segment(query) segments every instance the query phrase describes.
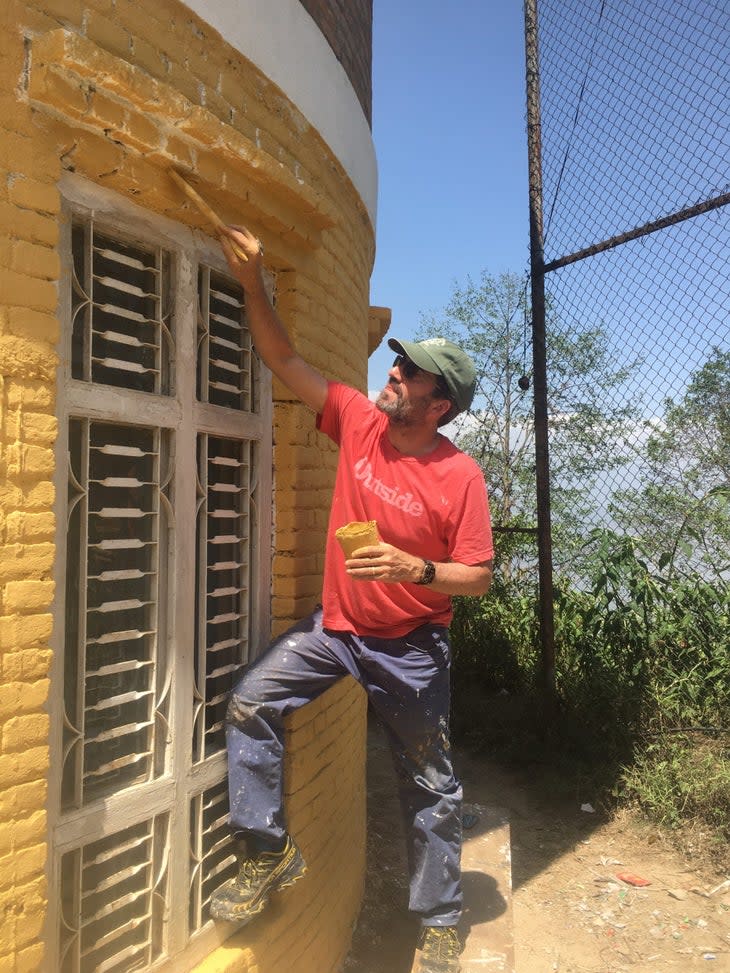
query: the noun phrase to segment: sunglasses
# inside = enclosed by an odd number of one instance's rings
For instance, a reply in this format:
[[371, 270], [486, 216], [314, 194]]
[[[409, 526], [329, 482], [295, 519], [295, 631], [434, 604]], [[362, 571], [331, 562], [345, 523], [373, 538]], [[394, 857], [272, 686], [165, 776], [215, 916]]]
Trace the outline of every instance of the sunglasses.
[[[392, 367], [397, 367], [402, 377], [406, 380], [413, 380], [419, 373], [424, 371], [409, 358], [403, 354], [396, 356]], [[451, 394], [442, 376], [440, 375], [435, 375], [435, 384], [433, 392], [434, 397], [447, 399], [451, 400]]]
[[403, 378], [407, 380], [411, 380], [416, 377], [421, 370], [411, 359], [404, 355], [397, 355], [393, 363], [393, 366], [398, 368]]

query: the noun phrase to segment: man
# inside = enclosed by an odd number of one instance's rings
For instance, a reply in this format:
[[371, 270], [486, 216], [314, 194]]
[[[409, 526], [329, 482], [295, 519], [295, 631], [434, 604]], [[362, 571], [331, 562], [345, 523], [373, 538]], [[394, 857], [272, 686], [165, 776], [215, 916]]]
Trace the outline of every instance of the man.
[[[282, 805], [283, 716], [319, 695], [343, 675], [350, 674], [363, 685], [389, 739], [396, 768], [408, 847], [411, 910], [421, 918], [421, 973], [459, 970], [460, 941], [455, 928], [460, 916], [461, 789], [451, 767], [448, 736], [451, 595], [487, 593], [491, 580], [493, 551], [486, 490], [480, 468], [437, 430], [470, 405], [476, 388], [473, 362], [452, 343], [439, 338], [420, 343], [388, 341], [397, 356], [375, 405], [358, 391], [324, 378], [298, 355], [264, 291], [260, 242], [245, 228], [229, 229], [221, 242], [231, 269], [245, 290], [248, 321], [254, 345], [266, 365], [297, 397], [317, 413], [317, 427], [339, 445], [340, 452], [327, 540], [322, 608], [280, 637], [247, 670], [232, 692], [227, 718], [231, 826], [245, 835], [252, 857], [242, 863], [238, 877], [222, 886], [212, 897], [211, 916], [242, 923], [262, 911], [273, 892], [293, 883], [305, 873], [303, 858], [287, 832]], [[381, 543], [361, 548], [346, 560], [333, 533], [348, 522], [377, 520]], [[248, 255], [241, 261], [231, 244]]]

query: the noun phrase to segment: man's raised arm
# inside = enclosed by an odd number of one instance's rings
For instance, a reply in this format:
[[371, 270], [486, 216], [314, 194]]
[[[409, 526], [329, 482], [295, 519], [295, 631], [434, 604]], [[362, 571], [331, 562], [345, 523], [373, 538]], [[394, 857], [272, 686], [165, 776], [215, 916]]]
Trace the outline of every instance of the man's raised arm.
[[[219, 238], [230, 269], [245, 291], [247, 319], [254, 346], [263, 361], [276, 377], [307, 406], [320, 413], [326, 402], [328, 386], [327, 380], [298, 354], [266, 293], [263, 276], [262, 250], [259, 240], [244, 227], [228, 227]], [[242, 260], [235, 250], [242, 251], [248, 259]], [[236, 250], [231, 246], [231, 241], [235, 242]]]

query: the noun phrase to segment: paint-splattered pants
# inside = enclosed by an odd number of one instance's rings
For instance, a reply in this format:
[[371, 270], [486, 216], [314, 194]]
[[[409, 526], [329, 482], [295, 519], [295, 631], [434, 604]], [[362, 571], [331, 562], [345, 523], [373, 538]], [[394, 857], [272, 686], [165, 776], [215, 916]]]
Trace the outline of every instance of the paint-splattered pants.
[[283, 716], [315, 698], [346, 673], [352, 675], [365, 689], [373, 708], [385, 728], [393, 754], [406, 833], [410, 879], [410, 908], [428, 925], [454, 925], [461, 912], [460, 856], [461, 846], [461, 788], [452, 770], [448, 739], [450, 649], [446, 630], [440, 626], [423, 625], [403, 638], [384, 639], [323, 630], [320, 610], [283, 634], [247, 670], [233, 690], [227, 714], [230, 804], [232, 828], [265, 840], [278, 841], [286, 833], [282, 789]]

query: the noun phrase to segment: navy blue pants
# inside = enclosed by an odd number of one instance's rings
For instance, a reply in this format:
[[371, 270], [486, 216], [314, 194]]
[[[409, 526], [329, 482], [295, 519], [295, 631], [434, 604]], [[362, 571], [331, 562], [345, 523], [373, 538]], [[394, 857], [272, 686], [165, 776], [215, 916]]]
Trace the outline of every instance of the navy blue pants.
[[445, 627], [425, 625], [398, 639], [384, 639], [324, 630], [320, 609], [279, 637], [246, 671], [232, 692], [226, 719], [231, 826], [261, 840], [277, 842], [286, 832], [283, 804], [283, 716], [320, 695], [338, 679], [349, 673], [363, 686], [389, 740], [395, 766], [406, 835], [410, 880], [410, 908], [427, 925], [456, 925], [461, 912], [460, 854], [462, 789], [453, 772], [448, 741], [450, 650]]

